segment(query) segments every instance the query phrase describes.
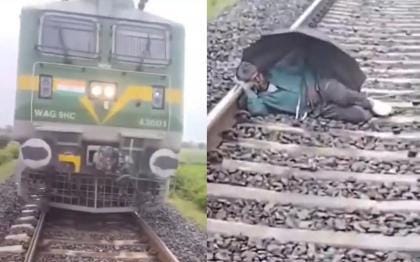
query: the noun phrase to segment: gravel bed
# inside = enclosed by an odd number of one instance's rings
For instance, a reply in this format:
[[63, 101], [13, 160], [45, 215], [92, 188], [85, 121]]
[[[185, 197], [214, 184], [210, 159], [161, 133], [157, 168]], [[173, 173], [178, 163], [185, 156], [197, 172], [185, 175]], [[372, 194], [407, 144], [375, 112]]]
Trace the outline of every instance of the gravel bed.
[[211, 197], [208, 201], [207, 210], [207, 217], [215, 219], [229, 221], [235, 221], [255, 225], [261, 225], [280, 228], [293, 228], [309, 230], [322, 230], [379, 234], [390, 236], [420, 235], [420, 214], [416, 213], [407, 213], [381, 212], [373, 210], [343, 210], [333, 209], [296, 207], [289, 204], [273, 204], [252, 200], [221, 198], [216, 199]]
[[328, 132], [330, 128], [353, 130], [369, 131], [384, 132], [393, 132], [416, 131], [420, 131], [420, 122], [404, 123], [395, 123], [383, 121], [374, 122], [372, 121], [365, 123], [353, 124], [341, 121], [322, 118], [321, 117], [317, 118], [308, 117], [303, 121], [299, 121], [295, 120], [293, 116], [282, 114], [271, 114], [264, 117], [251, 117], [250, 120], [253, 121], [275, 123], [280, 123], [289, 124], [298, 127], [302, 127], [310, 130], [317, 131], [321, 131]]
[[[61, 261], [70, 262], [119, 262], [123, 261], [121, 259], [103, 258], [94, 258], [86, 256], [72, 256], [58, 255], [46, 254], [41, 256], [36, 260], [39, 262], [57, 262]], [[138, 262], [138, 259], [124, 259], [124, 262]]]
[[223, 157], [238, 160], [257, 162], [261, 162], [274, 165], [278, 165], [312, 171], [316, 171], [320, 169], [326, 170], [349, 171], [363, 173], [376, 173], [397, 175], [408, 174], [420, 174], [420, 161], [409, 160], [387, 161], [376, 159], [370, 159], [354, 156], [339, 157], [335, 156], [309, 156], [303, 153], [298, 156], [293, 156], [284, 151], [276, 151], [268, 149], [258, 149], [241, 147], [237, 145], [230, 145], [222, 144], [219, 148], [222, 152]]
[[[74, 257], [71, 256], [43, 253], [38, 254], [36, 261], [101, 261], [112, 262], [119, 260], [111, 256], [111, 253], [117, 254], [120, 252], [146, 252], [150, 246], [146, 243], [142, 243], [137, 225], [134, 224], [132, 220], [128, 220], [126, 215], [118, 214], [94, 214], [66, 211], [54, 209], [47, 215], [45, 226], [40, 238], [43, 240], [49, 239], [48, 244], [44, 245], [42, 250], [47, 252], [50, 250], [69, 250], [76, 251], [97, 252], [108, 256], [103, 258], [99, 257], [80, 256]], [[117, 240], [133, 240], [138, 239], [141, 243], [137, 245], [127, 245], [115, 246], [112, 244], [104, 244], [100, 242], [104, 240], [111, 242]]]
[[[17, 254], [13, 254], [9, 253], [10, 254], [3, 253], [5, 254], [0, 254], [0, 262], [23, 262], [24, 260], [24, 255]], [[53, 260], [48, 260], [48, 262], [52, 261]]]
[[[420, 111], [420, 108], [418, 107], [414, 107], [416, 108], [394, 108], [395, 115], [401, 115], [414, 116], [419, 115]], [[402, 102], [405, 100], [399, 100]]]
[[42, 238], [54, 239], [58, 238], [63, 239], [76, 239], [82, 241], [97, 241], [104, 240], [109, 241], [120, 240], [133, 239], [137, 239], [139, 236], [136, 231], [123, 230], [115, 231], [110, 232], [110, 231], [101, 232], [101, 229], [97, 228], [96, 230], [85, 231], [78, 230], [68, 227], [50, 226], [46, 225], [46, 226], [42, 233]]
[[201, 231], [194, 225], [187, 221], [173, 208], [167, 205], [163, 205], [149, 210], [144, 210], [140, 213], [142, 217], [146, 222], [153, 229], [180, 261], [185, 262], [199, 262], [206, 261], [205, 255], [206, 251], [206, 247], [205, 245], [207, 237], [206, 233]]
[[[359, 60], [365, 61], [369, 64], [369, 61], [378, 60], [398, 60], [413, 59], [417, 57], [415, 56], [404, 54], [408, 51], [397, 48], [390, 48], [382, 46], [379, 46], [374, 49], [365, 47], [360, 45], [352, 48], [343, 47], [351, 56]], [[341, 38], [348, 38], [351, 43], [351, 38], [358, 37], [358, 35], [351, 31], [340, 29], [331, 29], [326, 27], [322, 27], [318, 26], [318, 30], [330, 36], [333, 40], [335, 36], [339, 36]], [[385, 73], [381, 73], [375, 75], [369, 74], [370, 77], [384, 78], [382, 77], [390, 78], [394, 77], [398, 74]], [[415, 78], [420, 77], [418, 73], [403, 74], [410, 78]], [[388, 55], [389, 52], [397, 53], [399, 54], [392, 57]], [[393, 67], [400, 69], [400, 66]]]
[[245, 236], [233, 236], [216, 234], [212, 234], [208, 236], [207, 245], [207, 261], [211, 262], [222, 261], [230, 262], [255, 261], [267, 261], [282, 262], [286, 261], [303, 262], [309, 261], [316, 262], [361, 262], [359, 261], [368, 262], [378, 261], [385, 262], [404, 262], [415, 261], [415, 259], [408, 254], [404, 253], [378, 251], [374, 252], [365, 250], [340, 248], [323, 245], [317, 245], [310, 243], [293, 243], [291, 242], [283, 243], [273, 239], [252, 240]]
[[[403, 73], [391, 72], [387, 72], [387, 70], [410, 68], [419, 68], [415, 65], [405, 65], [397, 63], [395, 64], [379, 65], [375, 64], [375, 60], [408, 60], [416, 58], [406, 52], [412, 52], [406, 49], [399, 48], [398, 40], [406, 37], [412, 39], [416, 37], [412, 35], [415, 29], [407, 28], [402, 25], [396, 25], [389, 27], [385, 26], [388, 21], [392, 22], [395, 17], [405, 17], [397, 12], [393, 14], [384, 12], [387, 6], [398, 6], [398, 3], [393, 4], [389, 3], [380, 3], [372, 1], [364, 1], [362, 5], [346, 5], [346, 10], [353, 14], [341, 15], [339, 24], [343, 27], [334, 27], [327, 21], [321, 21], [318, 25], [319, 30], [323, 31], [333, 38], [338, 36], [339, 42], [357, 44], [357, 46], [349, 47], [344, 47], [352, 55], [360, 60], [362, 65], [366, 67], [366, 71], [369, 77], [386, 78], [392, 78], [396, 77], [407, 78], [418, 78], [420, 74], [416, 72]], [[375, 72], [372, 68], [387, 68], [386, 72]], [[416, 14], [414, 10], [407, 9], [406, 11]], [[411, 88], [411, 84], [407, 83], [405, 88]], [[404, 36], [395, 36], [394, 33], [402, 34]], [[355, 38], [363, 39], [355, 43]], [[395, 53], [391, 57], [389, 53]], [[335, 9], [333, 5], [331, 12]], [[383, 34], [380, 36], [373, 34]], [[399, 55], [395, 55], [398, 51]]]
[[112, 245], [107, 245], [98, 243], [94, 245], [89, 244], [77, 243], [66, 243], [65, 241], [61, 242], [57, 242], [49, 244], [47, 248], [54, 249], [60, 249], [73, 250], [91, 252], [104, 252], [105, 249], [107, 253], [108, 252], [118, 252], [123, 250], [125, 253], [125, 251], [136, 252], [145, 252], [149, 249], [147, 244], [133, 245], [121, 245], [117, 246], [110, 244]]
[[228, 184], [237, 186], [250, 187], [283, 192], [297, 193], [305, 195], [325, 196], [377, 200], [420, 200], [420, 188], [415, 185], [411, 186], [406, 184], [365, 182], [350, 178], [343, 181], [329, 180], [318, 180], [314, 178], [301, 178], [295, 177], [292, 173], [286, 177], [284, 176], [278, 176], [268, 173], [264, 173], [250, 172], [238, 170], [227, 170], [208, 166], [207, 181], [210, 183], [217, 183]]
[[17, 193], [17, 189], [15, 183], [14, 177], [12, 177], [0, 185], [0, 244], [6, 235], [7, 235], [11, 225], [12, 225], [19, 215], [23, 204], [23, 201], [19, 199]]
[[[400, 83], [380, 82], [366, 82], [363, 84], [363, 88], [378, 89], [388, 89], [392, 90], [405, 89], [409, 89], [418, 90], [418, 88], [417, 88], [410, 83]], [[369, 61], [360, 63], [358, 63], [362, 66], [373, 66], [376, 68], [386, 68], [388, 69], [393, 68], [388, 65], [377, 64], [373, 61]]]
[[312, 1], [308, 0], [280, 1], [276, 0], [239, 0], [234, 6], [227, 10], [214, 20], [208, 23], [207, 32], [207, 69], [207, 108], [209, 112], [215, 105], [234, 85], [235, 71], [240, 62], [242, 54], [242, 50], [259, 38], [264, 31], [270, 31], [276, 28], [286, 28], [290, 26]]
[[252, 127], [248, 126], [244, 127], [239, 125], [236, 129], [238, 137], [243, 138], [249, 138], [269, 141], [273, 141], [285, 144], [295, 144], [308, 146], [321, 147], [348, 148], [369, 150], [388, 151], [393, 151], [408, 150], [412, 148], [413, 142], [412, 140], [390, 139], [384, 139], [371, 136], [362, 136], [354, 137], [346, 135], [338, 135], [325, 132], [309, 133], [297, 133], [285, 131], [272, 130], [262, 127]]
[[[13, 176], [4, 182], [0, 184], [0, 247], [3, 243], [7, 246], [7, 243], [3, 238], [9, 233], [10, 227], [18, 217], [23, 203], [19, 198], [17, 194], [15, 182]], [[22, 255], [14, 254], [0, 254], [0, 261], [15, 261], [17, 262], [25, 260]]]

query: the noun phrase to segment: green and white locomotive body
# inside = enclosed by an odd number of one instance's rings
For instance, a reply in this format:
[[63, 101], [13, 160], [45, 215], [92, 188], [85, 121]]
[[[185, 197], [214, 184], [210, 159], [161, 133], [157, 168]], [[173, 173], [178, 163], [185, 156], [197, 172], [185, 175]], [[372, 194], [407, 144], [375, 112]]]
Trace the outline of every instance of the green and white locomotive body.
[[182, 134], [182, 116], [184, 53], [184, 30], [182, 26], [136, 9], [132, 0], [73, 0], [56, 2], [40, 6], [26, 7], [22, 10], [14, 130], [14, 138], [22, 143], [17, 171], [21, 196], [27, 196], [41, 192], [46, 195], [50, 206], [92, 212], [119, 212], [130, 211], [143, 202], [153, 199], [161, 201], [166, 195], [170, 177], [177, 168], [177, 153], [180, 149]]

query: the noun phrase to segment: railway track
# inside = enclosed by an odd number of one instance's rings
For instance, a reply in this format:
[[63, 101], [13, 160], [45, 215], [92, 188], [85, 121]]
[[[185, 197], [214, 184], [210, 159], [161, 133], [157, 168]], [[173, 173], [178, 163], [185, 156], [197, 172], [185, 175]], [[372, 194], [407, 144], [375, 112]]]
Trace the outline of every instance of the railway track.
[[29, 235], [32, 240], [24, 246], [25, 252], [19, 252], [9, 246], [1, 252], [0, 261], [46, 262], [51, 261], [89, 261], [114, 262], [118, 261], [169, 262], [178, 262], [178, 260], [145, 222], [136, 214], [131, 213], [115, 214], [93, 214], [53, 209], [47, 212], [41, 212], [35, 228]]
[[236, 101], [241, 94], [241, 87], [236, 86], [215, 106], [208, 116], [208, 244], [208, 261], [420, 261], [420, 154], [418, 154], [420, 133], [419, 103], [420, 89], [420, 2], [413, 0], [342, 0], [330, 1], [316, 0], [291, 27], [295, 28], [307, 24], [315, 26], [340, 44], [359, 61], [368, 78], [362, 90], [375, 98], [392, 103], [399, 113], [386, 119], [374, 119], [368, 123], [357, 125], [322, 119], [309, 119], [299, 123], [291, 117], [283, 115], [271, 115], [267, 117], [251, 117], [247, 113], [238, 110]]
[[157, 261], [164, 262], [168, 261], [177, 262], [176, 258], [152, 230], [145, 223], [140, 217], [135, 214], [90, 214], [58, 210], [51, 210], [46, 216], [37, 239], [33, 242], [32, 259], [29, 259], [30, 253], [27, 257], [27, 261], [41, 262], [52, 261], [104, 261], [108, 262], [121, 261], [141, 261], [148, 262]]

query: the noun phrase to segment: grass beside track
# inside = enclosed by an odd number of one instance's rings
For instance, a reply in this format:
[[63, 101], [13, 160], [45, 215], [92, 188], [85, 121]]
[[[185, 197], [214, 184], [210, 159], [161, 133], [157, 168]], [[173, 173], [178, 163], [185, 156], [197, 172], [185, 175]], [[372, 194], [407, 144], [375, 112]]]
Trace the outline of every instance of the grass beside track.
[[212, 20], [224, 10], [229, 7], [233, 5], [237, 0], [207, 0], [207, 16], [208, 20]]
[[207, 220], [206, 216], [207, 194], [206, 150], [202, 149], [182, 149], [180, 156], [181, 164], [172, 182], [172, 188], [169, 203], [173, 205], [184, 217], [198, 225], [200, 229], [204, 231], [206, 228]]
[[172, 192], [181, 198], [194, 202], [200, 209], [204, 210], [206, 207], [207, 192], [206, 179], [206, 166], [201, 164], [185, 164], [179, 167], [176, 177], [174, 179], [173, 188]]
[[0, 165], [0, 183], [2, 183], [10, 177], [13, 173], [15, 169], [16, 164], [16, 160], [11, 160], [13, 161], [9, 161]]
[[18, 156], [19, 152], [18, 145], [14, 143], [10, 143], [5, 147], [0, 149], [0, 183], [2, 183], [10, 177], [13, 173], [15, 169], [16, 164], [16, 160]]

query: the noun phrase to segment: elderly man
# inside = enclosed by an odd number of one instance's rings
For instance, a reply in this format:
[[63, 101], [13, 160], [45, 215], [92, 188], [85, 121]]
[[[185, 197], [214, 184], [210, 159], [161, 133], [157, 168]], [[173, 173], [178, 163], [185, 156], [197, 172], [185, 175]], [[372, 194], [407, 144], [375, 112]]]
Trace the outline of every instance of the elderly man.
[[338, 120], [346, 121], [354, 123], [365, 122], [372, 118], [373, 115], [380, 116], [387, 116], [392, 113], [392, 107], [389, 105], [380, 101], [372, 99], [361, 93], [348, 88], [335, 79], [318, 79], [318, 77], [304, 62], [303, 58], [299, 55], [299, 51], [290, 53], [267, 72], [259, 72], [256, 66], [247, 62], [242, 62], [237, 70], [237, 78], [242, 81], [252, 83], [256, 89], [255, 91], [249, 87], [245, 87], [245, 91], [247, 98], [247, 107], [249, 112], [254, 115], [259, 115], [263, 116], [272, 113], [286, 113], [293, 114], [298, 118], [305, 118], [308, 113], [312, 112], [323, 117]]

